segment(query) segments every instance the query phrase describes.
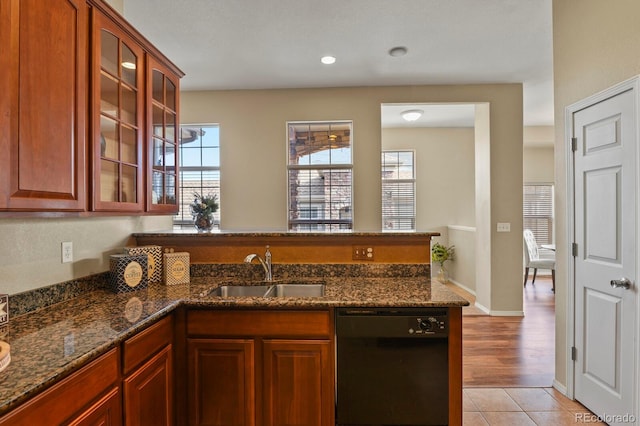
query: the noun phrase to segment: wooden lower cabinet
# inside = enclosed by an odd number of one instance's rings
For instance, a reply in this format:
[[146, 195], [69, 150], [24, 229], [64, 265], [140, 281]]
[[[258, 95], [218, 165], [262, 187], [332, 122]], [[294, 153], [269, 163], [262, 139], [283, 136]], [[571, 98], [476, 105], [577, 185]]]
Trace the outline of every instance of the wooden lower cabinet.
[[69, 426], [113, 426], [122, 424], [121, 394], [119, 388], [115, 387], [103, 397], [91, 406], [74, 420], [69, 423]]
[[187, 375], [188, 413], [190, 425], [207, 425], [280, 426], [285, 425], [334, 426], [334, 360], [332, 319], [330, 312], [278, 311], [190, 311], [187, 322]]
[[0, 418], [0, 426], [29, 426], [42, 424], [103, 425], [122, 425], [121, 406], [121, 397], [119, 385], [119, 352], [116, 348], [108, 352], [71, 375], [28, 401], [13, 411]]
[[172, 346], [168, 345], [159, 353], [153, 357], [141, 367], [125, 378], [123, 383], [125, 418], [125, 426], [138, 426], [147, 425], [152, 426], [173, 425], [173, 409], [172, 390], [173, 384], [172, 365], [173, 361], [172, 352]]
[[124, 424], [128, 426], [169, 426], [174, 424], [174, 410], [173, 389], [174, 385], [173, 362], [173, 316], [167, 316], [124, 342], [123, 347], [123, 377]]
[[189, 377], [188, 400], [190, 421], [190, 425], [227, 425], [250, 426], [255, 424], [255, 386], [254, 341], [250, 339], [189, 339], [187, 346], [188, 372]]
[[334, 414], [333, 395], [334, 389], [334, 379], [331, 358], [331, 341], [305, 340], [284, 340], [270, 339], [263, 341], [263, 420], [264, 426], [297, 425], [319, 426], [332, 424]]

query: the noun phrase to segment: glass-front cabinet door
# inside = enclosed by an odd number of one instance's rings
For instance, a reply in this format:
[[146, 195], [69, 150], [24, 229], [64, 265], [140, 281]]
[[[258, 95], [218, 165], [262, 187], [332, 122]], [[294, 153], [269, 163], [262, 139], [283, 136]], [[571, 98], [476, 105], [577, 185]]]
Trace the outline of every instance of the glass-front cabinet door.
[[138, 212], [144, 209], [143, 178], [143, 162], [142, 144], [144, 133], [144, 51], [116, 25], [96, 11], [94, 23], [93, 104], [93, 211], [117, 211]]
[[148, 170], [147, 175], [148, 182], [147, 189], [147, 210], [155, 212], [178, 212], [177, 198], [178, 176], [177, 170], [178, 158], [179, 129], [178, 120], [178, 99], [179, 81], [177, 77], [151, 56], [148, 56], [147, 83], [148, 90], [147, 101], [148, 108], [147, 151]]

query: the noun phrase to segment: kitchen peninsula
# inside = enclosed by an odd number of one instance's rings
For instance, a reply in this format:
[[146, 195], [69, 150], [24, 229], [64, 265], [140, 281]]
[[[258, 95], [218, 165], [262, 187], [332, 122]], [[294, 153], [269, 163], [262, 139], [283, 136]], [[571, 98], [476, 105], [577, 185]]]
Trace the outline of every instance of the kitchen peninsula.
[[[321, 235], [251, 234], [171, 235], [158, 233], [134, 235], [140, 245], [149, 243], [146, 239], [173, 238], [173, 244], [165, 242], [165, 246], [183, 250], [178, 240], [226, 241], [209, 247], [233, 247], [233, 242], [243, 242], [234, 261], [193, 262], [191, 266], [192, 283], [170, 286], [154, 284], [143, 290], [117, 295], [104, 288], [97, 288], [66, 301], [13, 317], [6, 339], [11, 345], [12, 362], [0, 375], [0, 424], [21, 424], [45, 412], [62, 422], [105, 414], [114, 425], [149, 412], [169, 424], [204, 423], [214, 408], [206, 401], [202, 389], [209, 395], [235, 397], [240, 414], [251, 417], [249, 424], [278, 424], [277, 415], [284, 402], [276, 397], [282, 389], [268, 379], [291, 377], [286, 363], [274, 364], [280, 369], [270, 369], [268, 359], [277, 359], [284, 349], [321, 363], [322, 371], [306, 370], [304, 379], [334, 377], [335, 318], [337, 308], [444, 308], [448, 313], [449, 425], [461, 424], [462, 409], [461, 308], [469, 303], [430, 278], [428, 262], [392, 263], [357, 261], [326, 263], [286, 263], [284, 240], [297, 243], [301, 253], [312, 252], [296, 239], [324, 239]], [[317, 297], [219, 297], [214, 290], [223, 285], [262, 284], [262, 266], [241, 264], [250, 243], [261, 256], [266, 242], [271, 244], [274, 260], [274, 283], [323, 283], [324, 295]], [[320, 406], [306, 405], [302, 414], [315, 416], [311, 424], [330, 425], [335, 423], [333, 380], [328, 388], [325, 380]], [[349, 257], [353, 257], [352, 246], [373, 247], [375, 256], [384, 257], [382, 240], [393, 240], [393, 235], [345, 234]], [[232, 395], [208, 387], [222, 376], [231, 381], [242, 377], [244, 393]], [[141, 383], [152, 383], [166, 399], [167, 411], [154, 409]], [[71, 412], [64, 412], [51, 401], [61, 397]], [[238, 358], [220, 358], [231, 347]], [[230, 359], [244, 360], [241, 368]], [[422, 245], [422, 251], [428, 253], [427, 246]], [[397, 238], [411, 239], [409, 234]]]
[[[132, 235], [138, 245], [157, 245], [173, 248], [177, 251], [189, 251], [192, 263], [238, 263], [249, 253], [262, 253], [266, 244], [272, 248], [274, 263], [307, 263], [338, 264], [361, 263], [373, 264], [377, 263], [386, 264], [396, 263], [403, 264], [419, 264], [428, 266], [430, 262], [430, 239], [441, 234], [426, 232], [339, 232], [335, 233], [317, 232], [224, 232], [200, 233], [187, 230], [150, 233], [141, 233]], [[361, 256], [356, 253], [356, 249], [364, 249], [365, 253]]]

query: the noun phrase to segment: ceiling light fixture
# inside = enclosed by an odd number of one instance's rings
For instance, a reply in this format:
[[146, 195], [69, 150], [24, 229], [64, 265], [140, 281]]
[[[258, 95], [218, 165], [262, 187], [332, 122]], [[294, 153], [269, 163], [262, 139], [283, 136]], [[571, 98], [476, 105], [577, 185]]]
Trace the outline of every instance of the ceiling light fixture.
[[422, 115], [424, 112], [423, 110], [415, 109], [411, 110], [407, 110], [402, 112], [401, 115], [404, 120], [409, 121], [415, 121], [419, 119]]
[[121, 64], [123, 68], [131, 70], [135, 70], [136, 68], [136, 64], [132, 62], [127, 61], [123, 61]]
[[406, 55], [408, 51], [406, 47], [402, 46], [398, 46], [389, 50], [389, 55], [393, 57], [398, 57]]
[[324, 64], [328, 65], [333, 64], [336, 62], [336, 58], [333, 56], [324, 56], [321, 58], [321, 62]]

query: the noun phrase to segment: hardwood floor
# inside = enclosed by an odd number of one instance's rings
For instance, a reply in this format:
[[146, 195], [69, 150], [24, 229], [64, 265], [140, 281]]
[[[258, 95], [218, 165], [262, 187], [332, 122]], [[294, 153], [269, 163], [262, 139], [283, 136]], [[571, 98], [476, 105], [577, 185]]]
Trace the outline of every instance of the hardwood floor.
[[[538, 387], [547, 388], [551, 387], [554, 376], [555, 340], [555, 299], [550, 278], [537, 277], [535, 286], [529, 282], [524, 290], [524, 317], [499, 317], [484, 315], [476, 308], [463, 313], [463, 384], [464, 388], [477, 387]], [[454, 289], [455, 285], [449, 284]]]

